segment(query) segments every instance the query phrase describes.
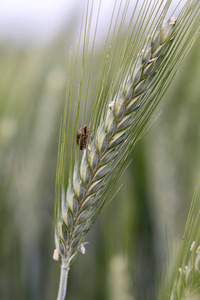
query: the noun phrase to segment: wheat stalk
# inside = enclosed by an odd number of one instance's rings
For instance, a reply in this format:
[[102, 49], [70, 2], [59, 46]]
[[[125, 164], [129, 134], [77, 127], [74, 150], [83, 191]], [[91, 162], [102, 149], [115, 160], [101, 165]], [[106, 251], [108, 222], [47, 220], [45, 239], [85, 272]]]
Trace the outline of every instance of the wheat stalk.
[[93, 223], [96, 216], [99, 212], [105, 202], [102, 196], [108, 184], [110, 175], [119, 163], [120, 152], [123, 152], [123, 144], [127, 143], [137, 116], [142, 108], [145, 99], [144, 95], [148, 90], [154, 77], [160, 66], [166, 50], [169, 45], [175, 24], [175, 18], [173, 17], [167, 22], [163, 22], [153, 36], [148, 36], [146, 44], [144, 48], [139, 55], [130, 73], [121, 88], [120, 95], [117, 95], [108, 103], [105, 116], [102, 116], [99, 127], [94, 133], [92, 141], [85, 146], [80, 166], [75, 165], [73, 173], [73, 178], [69, 180], [67, 191], [62, 193], [61, 213], [58, 221], [56, 233], [56, 247], [65, 263], [65, 268], [68, 268], [79, 250], [84, 252], [83, 244], [85, 233], [89, 230]]

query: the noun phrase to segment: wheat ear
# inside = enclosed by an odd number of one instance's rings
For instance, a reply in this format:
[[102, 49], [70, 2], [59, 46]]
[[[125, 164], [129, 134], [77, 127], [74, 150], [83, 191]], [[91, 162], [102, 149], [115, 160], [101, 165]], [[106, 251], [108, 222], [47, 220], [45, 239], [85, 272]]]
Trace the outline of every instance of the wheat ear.
[[195, 190], [188, 215], [185, 228], [184, 234], [183, 234], [177, 261], [177, 266], [175, 271], [173, 280], [172, 285], [172, 290], [170, 296], [170, 300], [188, 299], [192, 299], [194, 295], [198, 297], [193, 299], [199, 298], [200, 271], [200, 227], [199, 229], [200, 214], [199, 207], [196, 206], [197, 197], [200, 183], [200, 180], [199, 183], [195, 189]]
[[123, 150], [123, 146], [128, 140], [131, 134], [136, 117], [141, 110], [145, 99], [144, 95], [148, 91], [154, 76], [162, 62], [166, 52], [166, 48], [169, 46], [175, 24], [175, 18], [173, 17], [167, 22], [163, 22], [152, 37], [148, 36], [146, 44], [144, 48], [138, 56], [137, 60], [133, 66], [130, 74], [125, 81], [120, 90], [120, 95], [116, 95], [107, 105], [104, 116], [102, 116], [99, 127], [93, 132], [93, 140], [84, 148], [82, 159], [80, 165], [75, 165], [73, 173], [73, 178], [69, 180], [67, 191], [62, 193], [61, 209], [57, 219], [55, 239], [57, 250], [61, 256], [64, 263], [63, 265], [67, 270], [78, 251], [84, 252], [84, 248], [83, 244], [85, 233], [89, 230], [93, 223], [95, 218], [104, 204], [105, 200], [103, 196], [104, 192], [108, 187], [110, 175], [120, 162], [120, 154]]
[[179, 276], [177, 280], [177, 283], [175, 284], [171, 294], [170, 300], [186, 299], [190, 299], [190, 296], [195, 293], [195, 290], [199, 289], [200, 271], [199, 267], [200, 261], [200, 247], [199, 245], [196, 249], [195, 241], [192, 242], [190, 249], [190, 255], [187, 264], [182, 268], [180, 267], [178, 271], [179, 271]]

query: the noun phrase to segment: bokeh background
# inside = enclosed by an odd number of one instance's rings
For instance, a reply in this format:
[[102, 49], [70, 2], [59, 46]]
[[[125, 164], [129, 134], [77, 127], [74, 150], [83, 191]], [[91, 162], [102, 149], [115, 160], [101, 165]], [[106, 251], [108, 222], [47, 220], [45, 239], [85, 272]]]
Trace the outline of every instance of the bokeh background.
[[[0, 300], [21, 300], [56, 299], [58, 288], [60, 265], [52, 259], [54, 247], [54, 193], [59, 127], [64, 104], [67, 75], [67, 63], [70, 47], [77, 38], [79, 31], [80, 20], [84, 1], [24, 1], [20, 0], [6, 1], [1, 0], [0, 9]], [[80, 300], [114, 300], [153, 299], [163, 271], [181, 238], [194, 189], [198, 182], [200, 174], [200, 39], [198, 39], [180, 69], [157, 111], [160, 115], [136, 146], [131, 156], [132, 162], [117, 184], [116, 189], [122, 185], [121, 189], [100, 216], [88, 235], [85, 255], [79, 254], [70, 271], [68, 287], [68, 299]], [[102, 1], [102, 20], [97, 43], [98, 49], [93, 56], [97, 60], [102, 50], [101, 39], [106, 33], [107, 19], [114, 1]], [[97, 71], [93, 76], [99, 76]]]

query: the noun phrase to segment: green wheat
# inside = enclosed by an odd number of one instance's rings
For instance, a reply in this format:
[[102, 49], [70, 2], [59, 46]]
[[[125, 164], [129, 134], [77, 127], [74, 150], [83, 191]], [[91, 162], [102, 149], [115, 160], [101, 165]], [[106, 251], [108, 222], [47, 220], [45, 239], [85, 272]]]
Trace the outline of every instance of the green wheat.
[[[133, 146], [142, 135], [149, 125], [152, 116], [160, 100], [173, 78], [178, 68], [194, 42], [199, 31], [199, 15], [200, 9], [198, 1], [188, 1], [177, 18], [177, 24], [173, 16], [167, 22], [163, 20], [172, 1], [163, 1], [165, 5], [158, 19], [160, 26], [152, 22], [150, 28], [152, 33], [147, 35], [144, 43], [144, 37], [139, 37], [142, 29], [138, 29], [138, 36], [135, 41], [142, 47], [137, 56], [129, 46], [133, 40], [130, 31], [133, 18], [130, 23], [122, 51], [121, 65], [125, 65], [121, 72], [122, 76], [116, 71], [116, 81], [112, 80], [111, 87], [107, 90], [110, 77], [110, 68], [107, 72], [104, 66], [110, 54], [113, 63], [116, 50], [115, 46], [111, 56], [110, 47], [108, 52], [104, 52], [105, 56], [103, 62], [97, 87], [93, 111], [89, 128], [93, 129], [92, 138], [87, 137], [84, 144], [85, 148], [82, 152], [76, 142], [76, 138], [85, 71], [91, 21], [89, 14], [89, 4], [86, 11], [86, 19], [81, 78], [78, 95], [77, 106], [71, 140], [70, 136], [70, 116], [67, 124], [67, 114], [71, 115], [72, 100], [79, 47], [81, 38], [80, 36], [72, 83], [69, 81], [67, 85], [69, 92], [66, 103], [62, 129], [60, 137], [56, 186], [55, 217], [55, 237], [56, 249], [54, 255], [55, 260], [60, 255], [62, 259], [60, 287], [58, 299], [64, 299], [68, 270], [78, 251], [85, 253], [84, 243], [85, 235], [91, 227], [109, 197], [112, 186], [124, 169]], [[87, 84], [82, 126], [86, 109], [89, 83], [91, 72], [91, 63], [89, 69], [89, 78]], [[123, 27], [124, 21], [128, 8], [129, 1], [125, 1], [126, 5], [120, 23], [119, 32]], [[158, 2], [151, 10], [147, 25], [150, 21], [158, 6]], [[145, 21], [145, 11], [140, 19]], [[120, 34], [118, 34], [116, 44], [118, 43]], [[118, 83], [117, 92], [113, 92]], [[67, 134], [65, 135], [65, 127], [67, 127]], [[71, 141], [71, 150], [68, 148]], [[70, 168], [66, 176], [68, 166]], [[115, 40], [113, 35], [111, 41]]]

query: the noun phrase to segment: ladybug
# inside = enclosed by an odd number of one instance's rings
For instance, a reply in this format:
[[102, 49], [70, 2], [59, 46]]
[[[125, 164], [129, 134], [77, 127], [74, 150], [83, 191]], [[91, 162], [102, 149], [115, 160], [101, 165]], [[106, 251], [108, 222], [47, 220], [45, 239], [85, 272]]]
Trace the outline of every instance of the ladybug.
[[82, 150], [86, 147], [88, 135], [89, 130], [87, 125], [85, 125], [79, 129], [77, 133], [77, 143], [79, 146], [80, 150]]

